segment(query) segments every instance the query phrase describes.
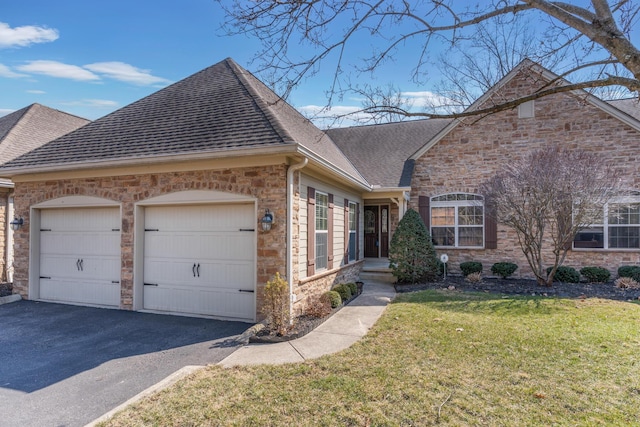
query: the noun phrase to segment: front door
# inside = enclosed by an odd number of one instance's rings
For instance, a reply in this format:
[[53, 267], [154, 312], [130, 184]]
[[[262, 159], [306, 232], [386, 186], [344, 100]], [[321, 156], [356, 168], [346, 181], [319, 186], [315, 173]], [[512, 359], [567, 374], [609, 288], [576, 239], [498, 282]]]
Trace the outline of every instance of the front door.
[[388, 257], [389, 235], [389, 205], [381, 206], [365, 206], [364, 216], [365, 257]]

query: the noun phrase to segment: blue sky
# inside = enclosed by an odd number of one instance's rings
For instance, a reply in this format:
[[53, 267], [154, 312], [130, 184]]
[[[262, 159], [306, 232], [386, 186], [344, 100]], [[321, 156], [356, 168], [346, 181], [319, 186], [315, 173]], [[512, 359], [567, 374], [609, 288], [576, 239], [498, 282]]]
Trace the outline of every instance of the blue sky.
[[[90, 119], [96, 119], [230, 56], [251, 72], [258, 66], [250, 62], [260, 46], [257, 41], [243, 36], [229, 37], [219, 28], [225, 18], [223, 12], [214, 0], [157, 0], [153, 2], [125, 0], [102, 2], [71, 0], [54, 1], [31, 0], [27, 1], [3, 1], [0, 5], [0, 116], [36, 102], [54, 108]], [[331, 74], [327, 71], [305, 81], [289, 98], [289, 102], [304, 112], [313, 110], [313, 106], [323, 106], [327, 102], [325, 93], [329, 87]], [[332, 108], [334, 113], [359, 108], [359, 101], [347, 99]], [[382, 84], [392, 83], [393, 68], [402, 66], [397, 63], [391, 67]]]

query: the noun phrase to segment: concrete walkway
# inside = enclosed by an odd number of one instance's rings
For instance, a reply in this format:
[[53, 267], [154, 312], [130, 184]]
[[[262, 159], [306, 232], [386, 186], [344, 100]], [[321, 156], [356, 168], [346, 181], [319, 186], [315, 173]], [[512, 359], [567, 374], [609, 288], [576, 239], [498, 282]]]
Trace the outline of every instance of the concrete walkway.
[[364, 286], [362, 294], [313, 331], [301, 338], [286, 342], [271, 344], [251, 344], [240, 348], [218, 364], [224, 367], [230, 367], [242, 365], [277, 364], [301, 362], [337, 352], [349, 347], [365, 335], [381, 315], [390, 301], [395, 297], [395, 291], [392, 285], [385, 283], [367, 281]]

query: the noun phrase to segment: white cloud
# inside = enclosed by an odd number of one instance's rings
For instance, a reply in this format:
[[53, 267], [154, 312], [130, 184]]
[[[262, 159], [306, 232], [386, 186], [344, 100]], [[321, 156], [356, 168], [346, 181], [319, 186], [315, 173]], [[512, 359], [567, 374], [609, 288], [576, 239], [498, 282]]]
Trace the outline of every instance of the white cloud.
[[416, 91], [412, 92], [411, 91], [407, 92], [401, 92], [401, 97], [405, 98], [411, 105], [412, 107], [425, 108], [436, 108], [447, 105], [451, 105], [451, 100], [447, 98], [433, 93], [429, 91]]
[[92, 99], [84, 99], [82, 100], [66, 102], [61, 104], [68, 106], [78, 106], [98, 108], [114, 108], [118, 106], [118, 102], [110, 100]]
[[38, 26], [24, 26], [11, 28], [7, 23], [0, 22], [0, 48], [19, 47], [29, 46], [31, 44], [49, 42], [53, 41], [59, 38], [59, 34], [57, 30]]
[[114, 61], [110, 62], [102, 62], [85, 65], [84, 68], [107, 77], [117, 80], [138, 85], [144, 85], [163, 84], [170, 83], [169, 80], [159, 77], [151, 75], [149, 70], [144, 70], [122, 62]]
[[0, 117], [4, 116], [11, 113], [15, 111], [16, 110], [10, 109], [4, 109], [0, 108]]
[[57, 61], [43, 60], [29, 61], [27, 64], [15, 67], [21, 71], [45, 75], [53, 77], [64, 78], [81, 81], [95, 81], [100, 80], [100, 77], [89, 71], [78, 66], [62, 63]]
[[0, 77], [11, 78], [27, 77], [26, 76], [26, 75], [14, 72], [8, 67], [2, 64], [0, 64]]
[[44, 94], [47, 92], [40, 90], [26, 90], [27, 93], [34, 94]]

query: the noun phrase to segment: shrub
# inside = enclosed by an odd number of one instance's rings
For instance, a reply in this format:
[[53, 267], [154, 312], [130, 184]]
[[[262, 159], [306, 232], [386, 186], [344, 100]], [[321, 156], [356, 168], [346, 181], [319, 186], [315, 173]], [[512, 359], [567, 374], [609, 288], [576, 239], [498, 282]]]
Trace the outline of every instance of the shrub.
[[346, 286], [348, 286], [351, 292], [352, 296], [357, 295], [358, 291], [358, 288], [356, 283], [351, 282], [346, 284]]
[[341, 297], [339, 293], [333, 290], [329, 291], [328, 291], [323, 294], [323, 298], [327, 298], [329, 301], [332, 308], [336, 308], [341, 305], [342, 301]]
[[460, 268], [462, 272], [465, 277], [473, 273], [482, 273], [483, 266], [480, 262], [470, 261], [468, 262], [464, 262], [460, 264]]
[[309, 303], [306, 309], [306, 314], [312, 317], [318, 318], [322, 318], [330, 314], [332, 307], [330, 298], [327, 292], [323, 294], [312, 298]]
[[633, 278], [637, 281], [639, 281], [640, 271], [640, 266], [622, 266], [618, 268], [618, 276], [621, 277], [626, 277]]
[[390, 243], [389, 250], [389, 260], [392, 273], [400, 283], [415, 283], [419, 281], [431, 281], [438, 277], [438, 268], [436, 255], [429, 232], [419, 214], [414, 209], [409, 209], [400, 221]]
[[[566, 283], [578, 283], [580, 279], [580, 276], [578, 272], [575, 268], [566, 266], [559, 266], [554, 277], [554, 281]], [[553, 267], [549, 267], [546, 271], [548, 277]]]
[[350, 289], [347, 285], [343, 284], [338, 284], [340, 285], [335, 286], [332, 290], [336, 292], [340, 295], [342, 301], [346, 301], [350, 299], [352, 295]]
[[286, 332], [291, 320], [289, 306], [289, 289], [287, 281], [280, 277], [278, 272], [273, 279], [268, 281], [265, 286], [265, 299], [263, 312], [266, 316], [267, 322], [276, 333], [282, 335]]
[[626, 277], [624, 276], [617, 279], [616, 279], [614, 283], [616, 287], [623, 289], [636, 289], [640, 288], [640, 284], [637, 281], [630, 277]]
[[505, 279], [512, 275], [516, 271], [518, 267], [516, 264], [509, 262], [499, 262], [492, 265], [491, 270], [492, 273], [501, 277]]
[[580, 271], [581, 275], [586, 278], [589, 283], [604, 283], [609, 281], [610, 277], [610, 273], [607, 269], [600, 267], [583, 267]]
[[482, 280], [482, 274], [479, 272], [474, 272], [467, 275], [466, 274], [465, 280], [471, 283], [480, 283]]

